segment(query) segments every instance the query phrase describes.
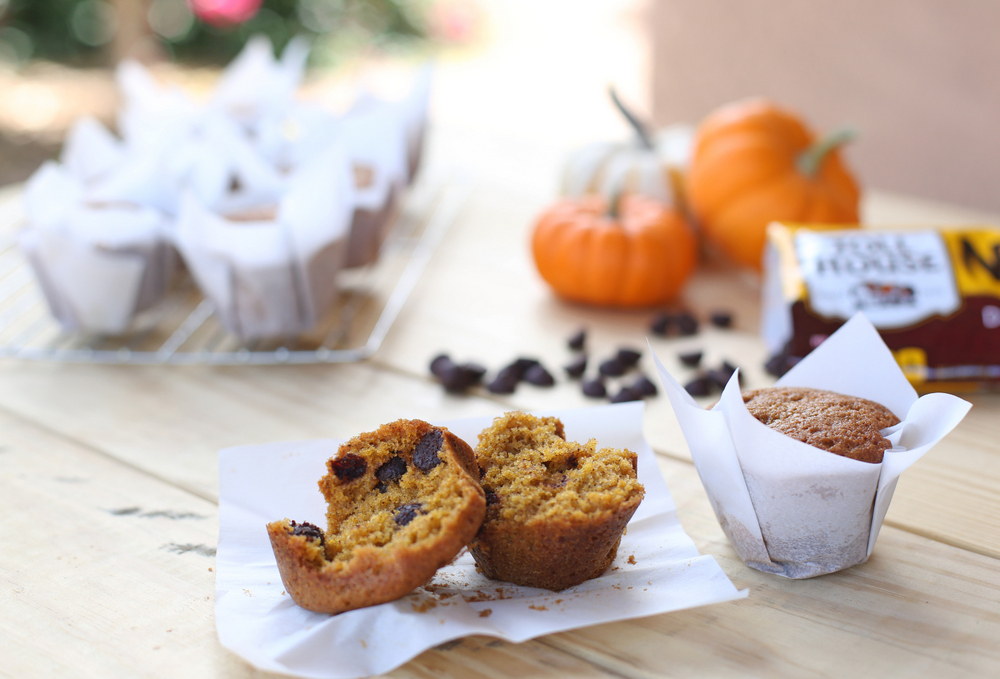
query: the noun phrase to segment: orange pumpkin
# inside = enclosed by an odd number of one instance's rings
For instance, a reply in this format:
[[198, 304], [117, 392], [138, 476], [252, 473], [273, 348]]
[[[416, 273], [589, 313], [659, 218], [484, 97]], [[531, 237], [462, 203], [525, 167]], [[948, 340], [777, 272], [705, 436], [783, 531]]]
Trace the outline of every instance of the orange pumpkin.
[[609, 201], [600, 195], [561, 201], [543, 213], [535, 226], [532, 245], [535, 262], [542, 277], [559, 295], [567, 300], [605, 306], [640, 307], [664, 303], [674, 298], [694, 269], [697, 257], [697, 241], [679, 212], [650, 198], [628, 195], [612, 201], [613, 210], [609, 210]]
[[817, 142], [815, 136], [798, 117], [764, 100], [749, 100], [735, 103], [716, 111], [704, 120], [697, 130], [687, 185], [689, 202], [706, 238], [734, 261], [760, 269], [767, 225], [773, 221], [852, 224], [858, 222], [859, 191], [856, 182], [840, 158], [837, 148], [854, 135], [848, 131], [842, 131]]

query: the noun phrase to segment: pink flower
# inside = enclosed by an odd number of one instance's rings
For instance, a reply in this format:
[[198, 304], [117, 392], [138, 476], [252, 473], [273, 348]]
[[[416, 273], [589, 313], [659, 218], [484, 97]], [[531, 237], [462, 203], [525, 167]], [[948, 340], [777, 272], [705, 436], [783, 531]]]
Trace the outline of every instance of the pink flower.
[[263, 0], [187, 0], [192, 11], [198, 18], [207, 23], [218, 26], [228, 26], [242, 23], [252, 18], [260, 8]]

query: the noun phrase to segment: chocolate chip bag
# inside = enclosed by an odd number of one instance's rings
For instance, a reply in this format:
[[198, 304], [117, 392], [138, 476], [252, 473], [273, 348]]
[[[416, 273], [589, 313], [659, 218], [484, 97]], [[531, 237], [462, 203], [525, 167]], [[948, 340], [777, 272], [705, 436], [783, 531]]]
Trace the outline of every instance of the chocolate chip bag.
[[791, 225], [776, 223], [769, 226], [762, 295], [762, 335], [772, 356], [768, 368], [779, 375], [813, 350], [855, 313], [862, 312], [874, 325], [911, 383], [920, 391], [966, 390], [1000, 381], [1000, 229], [987, 227], [961, 227], [879, 230], [817, 225]]

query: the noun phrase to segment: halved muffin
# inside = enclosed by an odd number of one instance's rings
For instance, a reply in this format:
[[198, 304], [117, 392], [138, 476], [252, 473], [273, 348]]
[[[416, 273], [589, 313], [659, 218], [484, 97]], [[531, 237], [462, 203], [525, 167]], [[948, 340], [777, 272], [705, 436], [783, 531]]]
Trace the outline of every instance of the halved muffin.
[[420, 420], [399, 420], [347, 441], [327, 463], [328, 472], [318, 483], [328, 504], [326, 532], [314, 525], [287, 520], [271, 522], [267, 527], [284, 587], [299, 606], [317, 612], [336, 613], [395, 600], [431, 579], [437, 569], [450, 562], [475, 534], [485, 515], [485, 497], [479, 483], [474, 453], [469, 445], [444, 428], [436, 427]]

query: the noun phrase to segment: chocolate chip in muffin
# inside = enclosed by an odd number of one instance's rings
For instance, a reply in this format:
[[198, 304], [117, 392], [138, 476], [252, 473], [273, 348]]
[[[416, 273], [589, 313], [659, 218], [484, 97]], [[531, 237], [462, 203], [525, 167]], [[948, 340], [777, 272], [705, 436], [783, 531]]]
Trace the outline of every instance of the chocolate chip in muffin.
[[438, 455], [443, 443], [443, 434], [438, 428], [425, 433], [415, 448], [412, 456], [413, 464], [421, 471], [428, 472], [442, 462]]
[[582, 350], [584, 348], [586, 339], [586, 329], [581, 329], [568, 339], [568, 346], [571, 350], [578, 351]]
[[564, 367], [564, 369], [568, 376], [572, 378], [578, 378], [582, 376], [586, 370], [588, 359], [587, 355], [584, 353], [580, 353], [573, 361]]
[[418, 515], [419, 511], [422, 507], [421, 502], [405, 503], [397, 508], [394, 518], [394, 522], [401, 527], [407, 525]]
[[407, 472], [407, 466], [405, 461], [400, 455], [392, 458], [377, 469], [375, 474], [377, 479], [383, 483], [398, 482], [401, 477]]
[[367, 470], [367, 462], [364, 458], [352, 453], [350, 453], [341, 457], [329, 460], [328, 465], [331, 472], [341, 481], [351, 481], [364, 475]]
[[289, 524], [292, 529], [290, 534], [300, 536], [304, 536], [310, 539], [319, 540], [321, 545], [325, 545], [325, 536], [322, 530], [317, 526], [311, 523], [307, 522], [298, 523], [290, 520]]
[[500, 498], [494, 491], [490, 489], [484, 488], [485, 498], [487, 506], [491, 506], [500, 502]]
[[553, 377], [544, 367], [541, 363], [536, 363], [526, 370], [523, 378], [528, 382], [537, 386], [553, 386], [555, 382]]

